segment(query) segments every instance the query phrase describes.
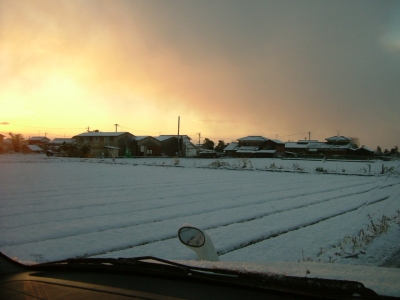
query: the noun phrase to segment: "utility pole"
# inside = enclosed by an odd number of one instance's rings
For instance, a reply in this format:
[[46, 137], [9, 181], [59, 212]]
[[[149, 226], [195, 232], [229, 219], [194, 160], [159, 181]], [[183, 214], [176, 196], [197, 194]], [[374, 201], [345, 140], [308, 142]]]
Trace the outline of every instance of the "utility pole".
[[311, 132], [309, 130], [308, 134], [309, 132], [309, 142], [311, 139]]
[[180, 116], [178, 116], [178, 155], [180, 155], [180, 149], [181, 151], [180, 146]]
[[201, 134], [202, 133], [197, 133], [199, 137], [198, 145], [200, 146]]
[[120, 125], [118, 124], [114, 124], [115, 128], [116, 127], [115, 131], [116, 130], [115, 132], [117, 132], [117, 127]]

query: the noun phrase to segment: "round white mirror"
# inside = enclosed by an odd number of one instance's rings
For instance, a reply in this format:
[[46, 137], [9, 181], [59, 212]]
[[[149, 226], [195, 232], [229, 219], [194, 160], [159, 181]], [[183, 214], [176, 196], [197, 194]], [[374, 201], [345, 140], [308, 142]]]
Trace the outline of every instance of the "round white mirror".
[[195, 247], [201, 247], [204, 245], [205, 241], [205, 237], [203, 233], [198, 229], [191, 227], [181, 227], [178, 232], [178, 236], [181, 242], [186, 245], [188, 246]]

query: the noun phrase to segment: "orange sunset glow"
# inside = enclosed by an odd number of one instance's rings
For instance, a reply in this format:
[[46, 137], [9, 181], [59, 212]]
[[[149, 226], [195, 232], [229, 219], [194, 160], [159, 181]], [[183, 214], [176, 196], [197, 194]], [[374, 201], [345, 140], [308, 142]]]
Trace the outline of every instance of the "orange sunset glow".
[[198, 135], [227, 142], [249, 135], [259, 135], [284, 141], [303, 139], [311, 131], [311, 138], [321, 140], [337, 134], [360, 138], [360, 143], [374, 149], [379, 145], [384, 149], [400, 145], [399, 111], [400, 80], [400, 5], [398, 1], [177, 1], [173, 0], [159, 1], [75, 1], [22, 1], [0, 0], [0, 133], [8, 137], [8, 132], [21, 133], [25, 136], [70, 137], [88, 130], [115, 131], [115, 124], [120, 124], [119, 131], [128, 131], [135, 135], [177, 134], [178, 115], [181, 119], [181, 132], [197, 140]]

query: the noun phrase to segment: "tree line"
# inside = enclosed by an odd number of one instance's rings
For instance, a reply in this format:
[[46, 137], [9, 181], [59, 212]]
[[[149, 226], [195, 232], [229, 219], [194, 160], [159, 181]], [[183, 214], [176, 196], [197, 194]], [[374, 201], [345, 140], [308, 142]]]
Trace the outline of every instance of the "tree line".
[[207, 138], [205, 138], [202, 145], [202, 148], [208, 150], [213, 150], [217, 152], [223, 152], [223, 149], [227, 147], [230, 144], [224, 144], [226, 143], [222, 140], [219, 140], [217, 145], [214, 148], [215, 142]]

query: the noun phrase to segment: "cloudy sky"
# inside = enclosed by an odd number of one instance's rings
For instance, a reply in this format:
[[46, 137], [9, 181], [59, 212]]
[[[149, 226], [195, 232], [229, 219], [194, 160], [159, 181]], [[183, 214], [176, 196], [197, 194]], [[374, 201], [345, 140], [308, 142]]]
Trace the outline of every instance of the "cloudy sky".
[[322, 140], [337, 134], [360, 138], [360, 143], [375, 149], [378, 145], [389, 149], [400, 144], [400, 1], [304, 1], [266, 0], [236, 1], [140, 0], [118, 1], [85, 0], [31, 1], [0, 0], [0, 132], [5, 135], [10, 131], [28, 136], [47, 134], [49, 138], [77, 135], [89, 126], [91, 130], [115, 131], [115, 123], [120, 125], [117, 131], [128, 131], [135, 135], [177, 134], [178, 115], [181, 120], [181, 134], [187, 134], [197, 141], [199, 132], [202, 138], [222, 139], [228, 142], [247, 135], [259, 135], [284, 141], [308, 138]]

